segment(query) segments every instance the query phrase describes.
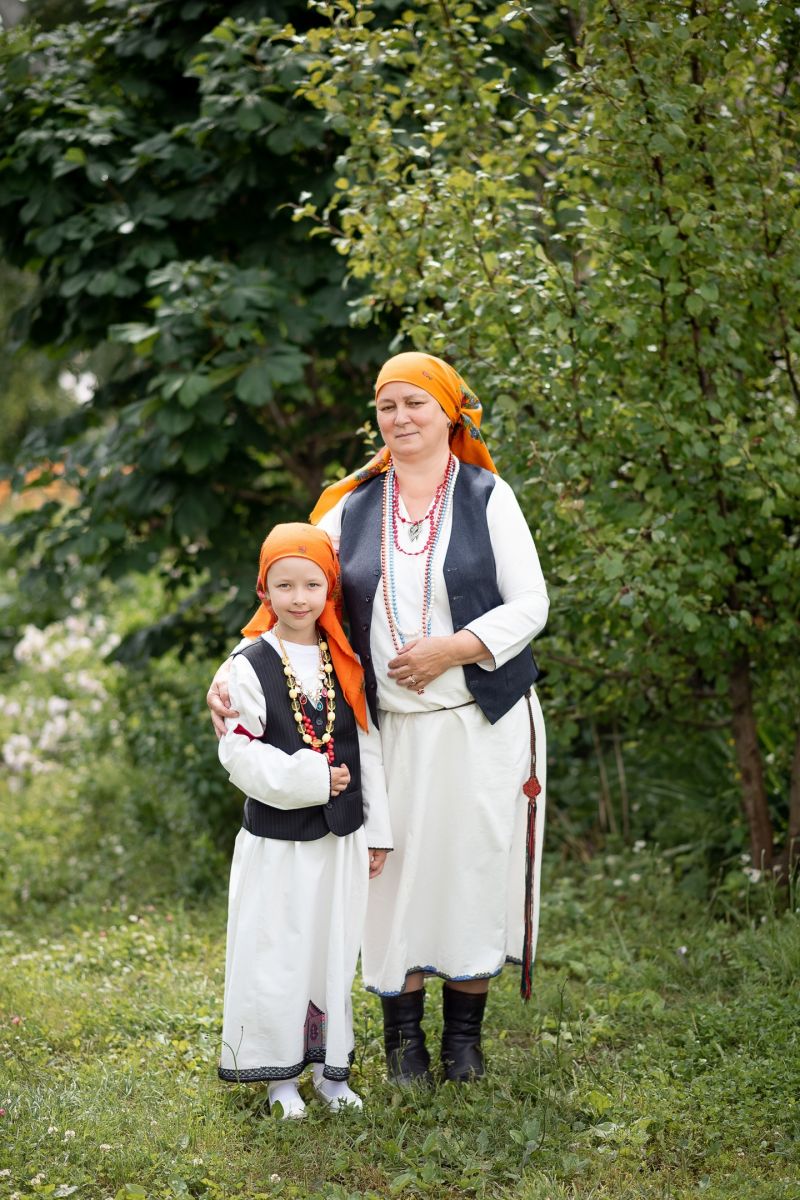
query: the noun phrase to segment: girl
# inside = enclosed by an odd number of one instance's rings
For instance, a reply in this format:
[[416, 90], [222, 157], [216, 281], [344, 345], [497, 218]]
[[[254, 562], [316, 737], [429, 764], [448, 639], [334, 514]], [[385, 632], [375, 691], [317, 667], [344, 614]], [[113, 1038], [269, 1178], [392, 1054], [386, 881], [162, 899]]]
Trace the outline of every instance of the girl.
[[281, 1104], [284, 1118], [301, 1117], [306, 1109], [297, 1087], [304, 1066], [313, 1063], [313, 1086], [319, 1098], [332, 1109], [362, 1104], [347, 1082], [354, 1049], [351, 995], [365, 912], [368, 878], [379, 875], [392, 844], [379, 738], [367, 715], [362, 669], [345, 636], [336, 611], [338, 561], [327, 533], [306, 524], [283, 524], [272, 530], [261, 549], [257, 591], [262, 605], [242, 633], [257, 639], [235, 656], [229, 685], [237, 716], [228, 721], [218, 754], [233, 783], [246, 794], [242, 829], [237, 836], [230, 883], [221, 1078], [230, 1081], [268, 1081], [270, 1106]]

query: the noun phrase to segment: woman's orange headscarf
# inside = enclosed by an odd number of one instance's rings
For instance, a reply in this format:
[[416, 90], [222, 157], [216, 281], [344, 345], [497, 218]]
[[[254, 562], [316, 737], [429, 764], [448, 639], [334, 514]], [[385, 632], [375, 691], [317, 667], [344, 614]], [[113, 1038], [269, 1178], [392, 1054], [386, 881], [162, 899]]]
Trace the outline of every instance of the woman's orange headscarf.
[[[379, 373], [375, 387], [376, 398], [382, 386], [393, 381], [414, 384], [433, 395], [452, 424], [450, 446], [453, 454], [461, 461], [474, 464], [496, 473], [496, 469], [479, 430], [482, 416], [482, 404], [455, 369], [435, 356], [419, 352], [406, 352], [395, 356], [386, 362]], [[385, 446], [362, 468], [324, 490], [310, 516], [311, 523], [315, 523], [345, 495], [373, 477], [388, 470], [391, 463], [391, 453]]]
[[328, 586], [327, 601], [317, 623], [326, 636], [335, 672], [345, 697], [361, 727], [367, 729], [367, 721], [363, 671], [348, 641], [340, 622], [339, 609], [340, 593], [338, 560], [329, 537], [324, 531], [304, 523], [286, 523], [275, 526], [264, 541], [261, 548], [256, 592], [263, 603], [242, 631], [244, 637], [257, 637], [274, 626], [277, 618], [268, 601], [266, 590], [266, 580], [269, 569], [279, 560], [291, 557], [305, 558], [315, 563], [324, 572]]

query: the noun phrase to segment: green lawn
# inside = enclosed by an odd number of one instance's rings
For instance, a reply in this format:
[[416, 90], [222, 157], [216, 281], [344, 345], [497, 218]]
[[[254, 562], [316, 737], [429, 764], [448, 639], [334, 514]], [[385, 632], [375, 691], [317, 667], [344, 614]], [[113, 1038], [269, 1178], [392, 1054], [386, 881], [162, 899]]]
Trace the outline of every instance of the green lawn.
[[[659, 1198], [774, 1199], [800, 1196], [797, 1150], [800, 1049], [797, 1029], [800, 929], [797, 912], [778, 912], [764, 887], [750, 892], [751, 918], [721, 921], [675, 885], [668, 866], [655, 855], [632, 854], [548, 872], [534, 1000], [526, 1007], [518, 1000], [516, 971], [492, 985], [484, 1040], [491, 1073], [484, 1082], [461, 1088], [448, 1085], [421, 1096], [394, 1091], [382, 1079], [377, 1002], [359, 990], [356, 999], [357, 1054], [354, 1085], [366, 1098], [364, 1114], [330, 1115], [312, 1100], [306, 1122], [285, 1125], [269, 1116], [264, 1088], [222, 1086], [215, 1077], [223, 979], [224, 907], [221, 901], [202, 910], [86, 911], [2, 931], [0, 944], [0, 1196], [151, 1197], [382, 1197]], [[429, 1010], [434, 1039], [440, 1022], [439, 987], [431, 984]]]

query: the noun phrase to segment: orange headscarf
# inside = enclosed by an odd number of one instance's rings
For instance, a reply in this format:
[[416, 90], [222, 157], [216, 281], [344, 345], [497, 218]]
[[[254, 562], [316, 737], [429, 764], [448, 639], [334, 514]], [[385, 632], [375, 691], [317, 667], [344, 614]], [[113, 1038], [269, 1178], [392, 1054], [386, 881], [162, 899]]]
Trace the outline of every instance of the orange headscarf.
[[[419, 352], [404, 352], [388, 360], [380, 370], [375, 387], [376, 398], [383, 385], [392, 382], [403, 382], [418, 386], [434, 397], [453, 425], [450, 437], [451, 452], [461, 461], [474, 464], [496, 473], [496, 469], [479, 430], [482, 416], [482, 404], [454, 368], [435, 356]], [[324, 490], [310, 516], [311, 523], [315, 523], [345, 495], [373, 477], [388, 470], [391, 463], [390, 451], [384, 447], [362, 468]]]
[[367, 729], [367, 721], [363, 670], [350, 646], [340, 621], [339, 609], [340, 593], [338, 560], [329, 537], [324, 531], [304, 523], [286, 523], [275, 526], [264, 541], [261, 548], [257, 584], [257, 593], [262, 603], [241, 633], [246, 637], [257, 637], [274, 626], [277, 618], [269, 604], [266, 592], [266, 579], [269, 569], [279, 560], [291, 557], [305, 558], [315, 563], [324, 572], [328, 586], [327, 601], [317, 623], [325, 634], [335, 672], [345, 697], [361, 727]]

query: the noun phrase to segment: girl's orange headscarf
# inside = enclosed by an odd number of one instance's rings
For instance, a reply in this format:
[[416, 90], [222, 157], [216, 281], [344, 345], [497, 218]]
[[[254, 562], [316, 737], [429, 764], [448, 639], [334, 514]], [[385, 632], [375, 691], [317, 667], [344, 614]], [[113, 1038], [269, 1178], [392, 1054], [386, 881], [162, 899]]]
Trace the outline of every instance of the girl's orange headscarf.
[[[474, 464], [496, 473], [496, 468], [479, 431], [482, 415], [481, 403], [455, 369], [437, 357], [419, 352], [406, 352], [395, 356], [386, 362], [379, 373], [375, 387], [376, 398], [383, 385], [392, 382], [402, 382], [416, 385], [434, 396], [452, 424], [450, 443], [452, 453], [461, 461]], [[384, 447], [362, 468], [324, 490], [310, 516], [311, 523], [315, 523], [345, 495], [373, 477], [388, 470], [391, 463], [391, 453]]]
[[364, 688], [364, 673], [346, 637], [340, 621], [339, 610], [340, 589], [338, 560], [329, 537], [324, 531], [304, 523], [286, 523], [275, 526], [264, 541], [261, 548], [257, 584], [257, 593], [262, 603], [242, 632], [244, 637], [257, 637], [274, 626], [277, 618], [268, 601], [266, 590], [266, 580], [269, 569], [279, 560], [290, 557], [305, 558], [315, 563], [324, 572], [328, 585], [327, 601], [317, 623], [325, 633], [335, 671], [346, 700], [362, 729], [368, 729]]

